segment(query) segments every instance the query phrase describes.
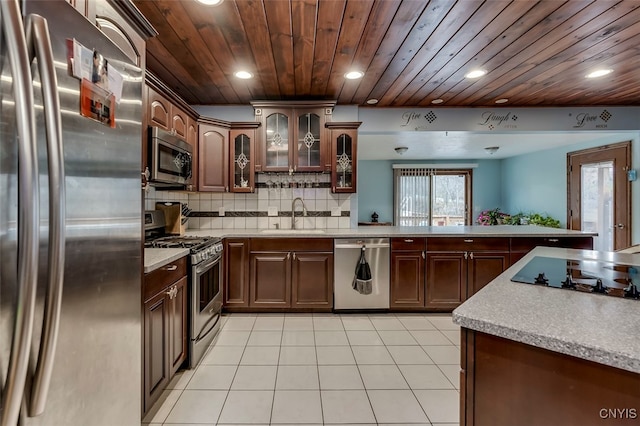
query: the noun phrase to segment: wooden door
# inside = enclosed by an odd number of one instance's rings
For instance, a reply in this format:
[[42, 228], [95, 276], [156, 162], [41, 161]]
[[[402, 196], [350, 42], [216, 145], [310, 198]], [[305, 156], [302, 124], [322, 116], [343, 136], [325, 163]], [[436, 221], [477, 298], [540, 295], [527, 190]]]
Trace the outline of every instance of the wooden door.
[[249, 239], [225, 239], [225, 245], [224, 254], [226, 259], [225, 264], [224, 303], [224, 307], [247, 307], [249, 304]]
[[[594, 249], [605, 251], [619, 250], [631, 246], [631, 183], [626, 175], [631, 166], [631, 141], [573, 152], [567, 153], [568, 187], [568, 217], [567, 221], [569, 229], [596, 231], [599, 235], [594, 240]], [[597, 193], [597, 200], [592, 199]]]
[[327, 143], [325, 133], [324, 108], [312, 108], [310, 109], [296, 109], [294, 112], [294, 131], [293, 142], [291, 145], [294, 170], [298, 172], [323, 172], [325, 168], [325, 146]]
[[168, 321], [169, 315], [169, 297], [162, 291], [147, 301], [143, 306], [144, 314], [144, 410], [147, 411], [160, 396], [169, 381], [170, 376], [168, 355], [169, 351], [169, 325]]
[[467, 286], [466, 298], [470, 297], [503, 272], [509, 266], [509, 252], [471, 252], [469, 255], [468, 281]]
[[187, 317], [188, 309], [188, 301], [187, 292], [188, 284], [187, 277], [184, 277], [171, 287], [175, 288], [174, 293], [170, 298], [169, 309], [169, 329], [170, 333], [169, 358], [171, 364], [170, 373], [171, 378], [187, 358], [188, 321]]
[[178, 108], [174, 105], [172, 108], [171, 130], [173, 130], [176, 135], [186, 140], [188, 136], [188, 115], [183, 111]]
[[467, 260], [465, 257], [465, 252], [427, 252], [426, 257], [427, 264], [425, 302], [425, 307], [434, 309], [449, 310], [455, 309], [463, 301], [466, 292], [467, 276]]
[[198, 173], [198, 187], [199, 191], [207, 192], [227, 192], [229, 175], [228, 170], [229, 155], [228, 136], [229, 134], [228, 129], [216, 126], [204, 124], [200, 124], [199, 128]]
[[291, 159], [291, 149], [293, 134], [294, 119], [291, 109], [272, 109], [264, 108], [262, 111], [263, 120], [262, 124], [263, 132], [260, 151], [263, 172], [287, 172], [294, 167]]
[[230, 192], [254, 192], [255, 184], [255, 174], [254, 170], [255, 162], [255, 129], [232, 129], [230, 132], [229, 142], [230, 148]]
[[330, 132], [331, 138], [332, 186], [333, 193], [355, 193], [357, 180], [357, 128], [350, 128], [346, 129], [332, 128]]
[[291, 305], [291, 252], [255, 252], [250, 254], [250, 307], [275, 308], [289, 308]]
[[424, 308], [425, 304], [425, 255], [424, 251], [392, 251], [391, 256], [391, 273], [390, 304], [391, 308]]
[[169, 131], [171, 130], [171, 103], [164, 97], [149, 87], [148, 90], [148, 116], [149, 124], [163, 129]]
[[325, 308], [329, 311], [333, 306], [333, 253], [313, 252], [294, 252], [292, 256], [293, 261], [292, 268], [292, 291], [291, 308]]

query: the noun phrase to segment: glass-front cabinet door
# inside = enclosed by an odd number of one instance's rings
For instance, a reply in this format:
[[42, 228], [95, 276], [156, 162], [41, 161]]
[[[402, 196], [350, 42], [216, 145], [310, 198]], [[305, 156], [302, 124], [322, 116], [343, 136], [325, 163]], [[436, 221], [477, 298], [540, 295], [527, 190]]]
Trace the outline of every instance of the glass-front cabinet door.
[[357, 175], [357, 129], [360, 123], [358, 122], [350, 122], [348, 123], [331, 123], [326, 125], [330, 128], [331, 151], [332, 171], [332, 191], [335, 193], [356, 193]]
[[294, 171], [306, 172], [323, 171], [323, 152], [322, 145], [324, 126], [324, 120], [321, 115], [323, 111], [302, 111], [296, 110], [296, 118], [297, 122], [296, 135], [296, 142], [294, 146], [294, 156], [295, 160], [294, 167]]
[[255, 150], [254, 146], [255, 134], [255, 130], [251, 129], [232, 129], [230, 132], [231, 149], [230, 153], [231, 163], [231, 192], [254, 192], [254, 176]]
[[265, 121], [265, 149], [263, 163], [263, 171], [288, 171], [291, 163], [290, 158], [290, 115], [284, 112], [266, 112]]

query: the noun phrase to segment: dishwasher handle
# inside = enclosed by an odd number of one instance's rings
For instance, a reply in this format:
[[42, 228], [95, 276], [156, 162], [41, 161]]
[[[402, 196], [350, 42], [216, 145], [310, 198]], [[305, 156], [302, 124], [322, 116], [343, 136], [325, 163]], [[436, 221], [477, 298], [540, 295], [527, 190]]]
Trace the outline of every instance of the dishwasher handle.
[[364, 247], [368, 249], [377, 248], [389, 248], [391, 244], [387, 243], [371, 243], [373, 244], [363, 243], [360, 244], [356, 243], [343, 243], [345, 244], [336, 243], [334, 247], [337, 249], [360, 249]]

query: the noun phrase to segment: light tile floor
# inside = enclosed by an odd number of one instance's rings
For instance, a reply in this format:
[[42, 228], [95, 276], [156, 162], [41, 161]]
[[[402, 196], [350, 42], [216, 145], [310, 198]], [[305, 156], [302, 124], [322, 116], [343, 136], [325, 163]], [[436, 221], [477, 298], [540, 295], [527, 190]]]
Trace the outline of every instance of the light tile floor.
[[459, 387], [460, 331], [447, 314], [232, 314], [224, 316], [222, 329], [197, 369], [180, 371], [142, 423], [151, 425], [342, 425], [457, 425], [459, 421]]

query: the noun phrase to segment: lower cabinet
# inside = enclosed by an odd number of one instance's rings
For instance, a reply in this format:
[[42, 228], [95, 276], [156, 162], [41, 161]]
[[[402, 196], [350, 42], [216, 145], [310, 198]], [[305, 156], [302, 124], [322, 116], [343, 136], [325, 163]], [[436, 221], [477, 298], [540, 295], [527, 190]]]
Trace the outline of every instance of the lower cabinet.
[[427, 243], [427, 271], [426, 298], [425, 307], [444, 310], [452, 310], [507, 269], [509, 265], [509, 239], [498, 237], [479, 237], [463, 238], [454, 237], [450, 238], [428, 238]]
[[271, 309], [318, 310], [330, 311], [333, 306], [333, 239], [265, 239], [251, 239], [249, 291], [249, 308]]
[[390, 308], [407, 309], [424, 309], [425, 303], [425, 238], [391, 238], [391, 249]]
[[578, 236], [576, 237], [518, 237], [510, 239], [510, 265], [514, 264], [534, 248], [538, 246], [557, 247], [575, 249], [580, 249], [593, 250], [593, 238], [589, 236]]
[[223, 305], [228, 308], [231, 307], [247, 307], [249, 304], [249, 272], [250, 268], [249, 251], [249, 238], [229, 238], [224, 240], [224, 254], [225, 258], [224, 263], [224, 275], [225, 273], [223, 297], [224, 299]]
[[143, 308], [143, 364], [143, 394], [144, 413], [148, 411], [161, 394], [175, 373], [187, 358], [188, 320], [186, 258], [178, 261], [145, 275], [143, 290], [144, 297]]

